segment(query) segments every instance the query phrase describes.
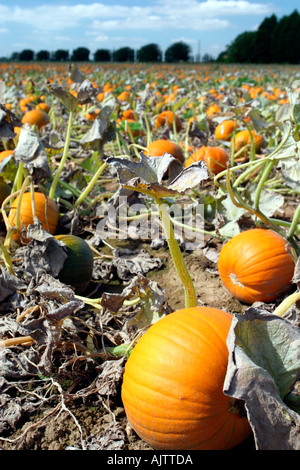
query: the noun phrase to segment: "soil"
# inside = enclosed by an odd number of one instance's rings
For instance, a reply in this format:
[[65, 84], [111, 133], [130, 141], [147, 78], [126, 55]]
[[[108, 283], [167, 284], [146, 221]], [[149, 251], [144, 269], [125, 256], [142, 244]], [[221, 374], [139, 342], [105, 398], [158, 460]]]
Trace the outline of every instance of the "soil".
[[[127, 451], [152, 450], [147, 444], [139, 438], [129, 424], [122, 404], [121, 395], [122, 374], [126, 359], [118, 361], [108, 361], [116, 365], [114, 383], [107, 393], [99, 394], [93, 390], [89, 394], [89, 386], [84, 390], [88, 390], [80, 398], [80, 389], [75, 387], [77, 394], [73, 391], [74, 385], [67, 377], [64, 383], [60, 381], [63, 392], [57, 390], [53, 400], [47, 400], [34, 412], [22, 413], [20, 419], [13, 423], [9, 430], [0, 435], [0, 450], [60, 450], [73, 449]], [[217, 259], [222, 245], [221, 241], [206, 239], [204, 248], [183, 253], [186, 264], [194, 283], [199, 305], [205, 305], [226, 310], [231, 313], [238, 313], [244, 311], [248, 306], [241, 303], [226, 290], [221, 281], [217, 269]], [[146, 250], [152, 256], [161, 260], [162, 264], [159, 269], [150, 271], [145, 275], [148, 279], [157, 282], [160, 287], [164, 289], [167, 304], [172, 312], [184, 307], [184, 291], [173, 264], [169, 251], [166, 246], [155, 249], [151, 248], [150, 244], [138, 241], [126, 240], [120, 244], [122, 248]], [[124, 287], [122, 283], [107, 283], [98, 290], [121, 293]], [[255, 450], [253, 436], [233, 450]], [[35, 393], [34, 385], [28, 384], [28, 396]], [[24, 390], [19, 391], [16, 385], [16, 397], [24, 397]], [[89, 377], [89, 370], [78, 369], [85, 377]], [[290, 206], [286, 205], [284, 212], [289, 219], [288, 213]], [[97, 373], [93, 368], [91, 384]], [[1, 408], [0, 410], [0, 426], [1, 424]]]

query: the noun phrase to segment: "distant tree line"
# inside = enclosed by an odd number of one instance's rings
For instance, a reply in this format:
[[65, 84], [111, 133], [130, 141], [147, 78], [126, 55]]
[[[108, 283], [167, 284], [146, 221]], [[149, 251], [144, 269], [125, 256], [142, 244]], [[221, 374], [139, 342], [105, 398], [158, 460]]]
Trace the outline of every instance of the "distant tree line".
[[284, 16], [280, 19], [273, 15], [264, 19], [256, 31], [247, 31], [238, 35], [230, 45], [219, 56], [217, 62], [238, 63], [262, 63], [266, 64], [271, 63], [286, 63], [295, 64], [300, 63], [300, 16], [297, 10], [296, 10], [288, 16]]
[[[295, 64], [300, 63], [300, 14], [296, 10], [288, 16], [278, 19], [275, 14], [264, 19], [256, 31], [246, 31], [238, 35], [217, 58], [216, 62], [235, 63], [288, 63]], [[170, 45], [163, 54], [159, 46], [155, 43], [147, 44], [136, 51], [130, 47], [122, 47], [112, 51], [108, 49], [96, 49], [91, 60], [91, 52], [86, 47], [79, 47], [70, 54], [68, 50], [61, 49], [51, 52], [43, 50], [36, 53], [30, 49], [26, 49], [20, 52], [13, 52], [10, 58], [0, 58], [0, 61], [39, 61], [74, 62], [79, 61], [86, 62], [92, 60], [96, 62], [164, 62], [170, 63], [183, 62], [194, 62], [190, 46], [184, 42], [180, 41]], [[212, 62], [216, 60], [210, 54], [204, 54], [201, 62]], [[201, 61], [198, 56], [197, 61]]]
[[78, 47], [70, 54], [68, 50], [59, 49], [52, 52], [46, 50], [42, 50], [36, 53], [30, 49], [26, 49], [19, 52], [13, 52], [9, 58], [0, 58], [1, 61], [47, 61], [66, 62], [70, 61], [74, 62], [79, 61], [86, 62], [92, 60], [96, 62], [163, 62], [189, 62], [193, 61], [193, 57], [191, 53], [191, 49], [189, 45], [180, 41], [169, 46], [166, 50], [163, 58], [163, 54], [159, 46], [153, 43], [145, 45], [136, 51], [130, 47], [122, 47], [113, 51], [106, 49], [97, 49], [93, 54], [93, 59], [91, 59], [91, 54], [90, 50], [84, 47]]

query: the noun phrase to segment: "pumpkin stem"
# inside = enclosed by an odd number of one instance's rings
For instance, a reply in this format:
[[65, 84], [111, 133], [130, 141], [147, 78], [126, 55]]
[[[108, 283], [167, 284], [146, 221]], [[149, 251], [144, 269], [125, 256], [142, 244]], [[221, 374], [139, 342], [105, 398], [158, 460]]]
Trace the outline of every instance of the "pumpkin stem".
[[115, 126], [116, 135], [118, 140], [119, 145], [119, 149], [121, 145], [122, 145], [125, 151], [126, 156], [130, 155], [130, 152], [127, 144], [125, 139], [123, 139], [123, 138], [118, 128], [118, 127]]
[[260, 196], [262, 191], [265, 183], [266, 182], [271, 171], [276, 161], [274, 160], [268, 160], [265, 167], [263, 171], [259, 182], [256, 190], [255, 195], [254, 207], [259, 210], [259, 206]]
[[[1, 210], [6, 227], [7, 231], [4, 243], [4, 246], [7, 250], [10, 246], [12, 237], [14, 233], [20, 229], [21, 224], [20, 211], [21, 207], [22, 197], [30, 181], [30, 177], [28, 175], [24, 181], [22, 186], [20, 190], [12, 193], [3, 201]], [[11, 226], [5, 211], [5, 206], [13, 197], [19, 195], [19, 198], [17, 204], [15, 218], [16, 222], [15, 226]]]
[[80, 195], [77, 199], [74, 206], [75, 208], [76, 209], [81, 202], [87, 197], [89, 193], [96, 183], [99, 177], [103, 172], [107, 166], [107, 164], [105, 161], [99, 168], [96, 172], [91, 180], [85, 189]]
[[34, 341], [34, 339], [30, 336], [22, 336], [20, 337], [12, 338], [1, 340], [0, 341], [0, 348], [2, 347], [6, 348], [17, 345], [21, 345], [21, 344], [25, 345], [29, 345], [33, 343]]
[[192, 279], [188, 271], [183, 257], [175, 236], [173, 226], [168, 213], [165, 206], [164, 202], [158, 198], [154, 198], [157, 205], [165, 233], [168, 245], [175, 267], [180, 279], [183, 284], [185, 292], [185, 308], [195, 307], [197, 304], [197, 299]]
[[60, 175], [63, 170], [67, 158], [71, 136], [71, 132], [72, 128], [74, 112], [70, 110], [69, 115], [68, 126], [67, 131], [64, 148], [63, 154], [57, 171], [52, 182], [49, 193], [49, 198], [53, 200], [55, 196], [55, 192], [60, 176]]
[[278, 307], [274, 310], [273, 314], [279, 316], [283, 316], [290, 307], [296, 302], [300, 299], [300, 292], [295, 292], [284, 299]]
[[148, 117], [146, 112], [145, 111], [143, 116], [147, 132], [146, 133], [146, 137], [147, 147], [152, 141], [152, 134], [150, 125]]
[[299, 222], [300, 214], [300, 204], [299, 204], [294, 214], [291, 225], [289, 230], [288, 237], [290, 239], [292, 239], [297, 228], [298, 222]]
[[12, 192], [14, 192], [21, 189], [22, 183], [24, 166], [24, 162], [21, 161], [18, 166], [17, 172], [15, 178], [12, 189]]
[[0, 248], [2, 253], [2, 257], [5, 265], [8, 270], [11, 274], [15, 276], [15, 274], [13, 270], [13, 267], [11, 259], [8, 251], [4, 245], [2, 241], [0, 241]]
[[254, 215], [258, 218], [265, 224], [274, 231], [282, 236], [286, 239], [287, 238], [285, 232], [281, 228], [274, 225], [270, 219], [257, 208], [252, 207], [244, 201], [238, 192], [232, 188], [230, 181], [230, 172], [228, 166], [226, 177], [226, 187], [231, 200], [233, 204], [237, 207], [242, 208]]

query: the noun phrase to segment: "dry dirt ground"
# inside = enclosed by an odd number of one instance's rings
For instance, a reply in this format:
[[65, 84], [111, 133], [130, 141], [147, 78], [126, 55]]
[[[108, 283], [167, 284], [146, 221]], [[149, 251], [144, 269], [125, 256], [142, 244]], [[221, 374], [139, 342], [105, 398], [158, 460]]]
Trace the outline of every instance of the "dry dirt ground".
[[[129, 426], [122, 404], [120, 391], [121, 387], [121, 377], [117, 377], [115, 395], [103, 397], [101, 401], [95, 401], [90, 397], [72, 402], [67, 401], [63, 406], [59, 399], [56, 405], [41, 407], [38, 413], [34, 413], [27, 419], [21, 419], [16, 429], [0, 441], [0, 447], [4, 450], [63, 450], [67, 449], [108, 450], [152, 450], [149, 446], [141, 440]], [[195, 287], [200, 305], [206, 305], [226, 309], [231, 312], [241, 312], [244, 307], [225, 290], [217, 273], [216, 263], [207, 257], [201, 249], [184, 255], [190, 273], [194, 281]], [[152, 252], [153, 255], [162, 259], [163, 265], [161, 269], [148, 273], [147, 277], [157, 282], [165, 291], [168, 303], [174, 311], [185, 306], [182, 286], [180, 282], [167, 249], [161, 248]], [[255, 449], [251, 438], [242, 445], [242, 449], [250, 450]], [[220, 246], [213, 244], [209, 257], [213, 257]]]

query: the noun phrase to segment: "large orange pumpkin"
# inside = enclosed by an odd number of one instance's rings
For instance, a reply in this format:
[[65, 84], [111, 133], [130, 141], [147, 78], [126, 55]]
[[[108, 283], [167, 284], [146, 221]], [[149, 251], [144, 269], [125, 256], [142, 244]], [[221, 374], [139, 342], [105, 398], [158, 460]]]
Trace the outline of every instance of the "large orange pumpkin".
[[284, 293], [290, 288], [295, 266], [294, 260], [288, 249], [287, 243], [278, 233], [265, 229], [250, 229], [235, 236], [224, 245], [221, 250], [218, 262], [218, 268], [221, 279], [225, 287], [238, 299], [243, 302], [251, 304], [256, 301], [271, 302]]
[[246, 418], [230, 412], [231, 399], [222, 392], [228, 361], [228, 352], [226, 341], [232, 319], [230, 314], [221, 310], [207, 307], [183, 308], [168, 315], [151, 326], [134, 348], [126, 364], [122, 388], [122, 399], [129, 422], [138, 435], [153, 448], [159, 450], [224, 450], [233, 448], [248, 437], [252, 431]]
[[[54, 234], [58, 224], [59, 218], [59, 211], [55, 202], [40, 192], [34, 192], [35, 209], [37, 218], [41, 222], [44, 229], [50, 233]], [[25, 192], [22, 197], [20, 211], [20, 230], [13, 235], [14, 240], [20, 243], [24, 244], [28, 243], [28, 239], [22, 235], [22, 229], [33, 223], [33, 217], [31, 193], [29, 192]], [[16, 214], [19, 195], [12, 203], [8, 218], [9, 222], [13, 226], [17, 225]]]
[[225, 150], [220, 147], [211, 147], [203, 146], [187, 158], [185, 165], [186, 167], [197, 161], [203, 160], [211, 173], [215, 175], [226, 169], [227, 164], [228, 160], [228, 156]]
[[156, 140], [149, 144], [146, 149], [145, 154], [148, 156], [154, 157], [161, 156], [166, 152], [166, 153], [170, 154], [183, 163], [184, 161], [184, 154], [182, 148], [177, 144], [169, 140], [166, 140], [162, 139], [160, 140]]

